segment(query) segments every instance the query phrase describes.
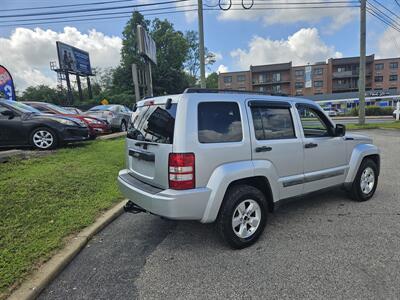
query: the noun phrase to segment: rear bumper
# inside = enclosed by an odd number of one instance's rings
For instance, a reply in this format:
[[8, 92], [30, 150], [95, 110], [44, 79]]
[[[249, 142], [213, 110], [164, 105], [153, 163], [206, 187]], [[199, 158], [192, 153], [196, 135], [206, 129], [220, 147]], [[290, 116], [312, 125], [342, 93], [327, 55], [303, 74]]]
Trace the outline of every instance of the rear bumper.
[[203, 216], [208, 200], [210, 196], [211, 190], [207, 188], [200, 188], [182, 191], [167, 189], [165, 190], [154, 187], [135, 178], [129, 174], [129, 170], [123, 170], [119, 172], [118, 179], [119, 187], [124, 196], [142, 208], [154, 214], [162, 216], [167, 218], [181, 220], [201, 220]]

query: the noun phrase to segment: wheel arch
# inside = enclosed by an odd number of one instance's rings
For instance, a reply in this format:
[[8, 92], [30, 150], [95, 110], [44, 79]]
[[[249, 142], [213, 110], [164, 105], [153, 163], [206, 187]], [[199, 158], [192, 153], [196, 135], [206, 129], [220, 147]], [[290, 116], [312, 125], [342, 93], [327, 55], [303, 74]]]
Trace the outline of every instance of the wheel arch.
[[51, 131], [55, 134], [56, 138], [56, 144], [58, 144], [61, 142], [61, 138], [59, 133], [58, 130], [57, 130], [46, 124], [36, 124], [30, 128], [28, 137], [29, 139], [29, 144], [33, 146], [32, 141], [32, 136], [35, 130], [42, 128], [43, 128], [47, 129]]
[[378, 176], [380, 171], [380, 152], [377, 146], [370, 144], [358, 144], [353, 150], [350, 159], [349, 165], [349, 169], [345, 180], [345, 184], [352, 183], [357, 173], [362, 161], [368, 158], [372, 159], [377, 165], [378, 169]]

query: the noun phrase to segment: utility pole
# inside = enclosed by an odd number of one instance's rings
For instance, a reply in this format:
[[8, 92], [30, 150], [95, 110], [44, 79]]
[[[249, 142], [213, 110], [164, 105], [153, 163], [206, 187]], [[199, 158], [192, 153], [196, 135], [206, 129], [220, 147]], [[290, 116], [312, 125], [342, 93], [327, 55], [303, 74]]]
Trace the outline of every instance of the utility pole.
[[359, 81], [358, 85], [359, 91], [359, 124], [361, 125], [365, 124], [365, 89], [366, 67], [366, 0], [361, 0], [360, 3], [360, 58], [359, 77]]
[[200, 78], [201, 88], [206, 88], [205, 73], [205, 60], [204, 39], [203, 18], [203, 7], [202, 0], [198, 0], [198, 21], [199, 41], [199, 51], [200, 71]]

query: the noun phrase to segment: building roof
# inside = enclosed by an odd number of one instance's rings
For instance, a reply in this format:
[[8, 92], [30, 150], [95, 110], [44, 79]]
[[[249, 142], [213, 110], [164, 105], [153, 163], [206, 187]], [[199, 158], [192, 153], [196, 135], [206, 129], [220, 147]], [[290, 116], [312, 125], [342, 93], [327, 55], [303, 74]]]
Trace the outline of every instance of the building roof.
[[250, 71], [253, 72], [258, 72], [273, 71], [286, 70], [290, 70], [292, 66], [292, 62], [287, 63], [271, 64], [266, 65], [250, 66]]

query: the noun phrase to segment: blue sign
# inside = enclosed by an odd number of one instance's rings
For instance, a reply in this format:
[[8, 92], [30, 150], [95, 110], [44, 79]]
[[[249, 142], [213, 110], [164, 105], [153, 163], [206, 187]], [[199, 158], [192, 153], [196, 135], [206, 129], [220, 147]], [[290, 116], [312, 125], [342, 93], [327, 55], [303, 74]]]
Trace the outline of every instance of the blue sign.
[[6, 68], [0, 65], [0, 98], [4, 98], [10, 100], [16, 100], [15, 90], [13, 80], [11, 76], [11, 75]]
[[92, 75], [91, 65], [90, 62], [89, 53], [80, 49], [74, 47], [58, 41], [56, 41], [60, 69], [73, 73], [81, 75]]

